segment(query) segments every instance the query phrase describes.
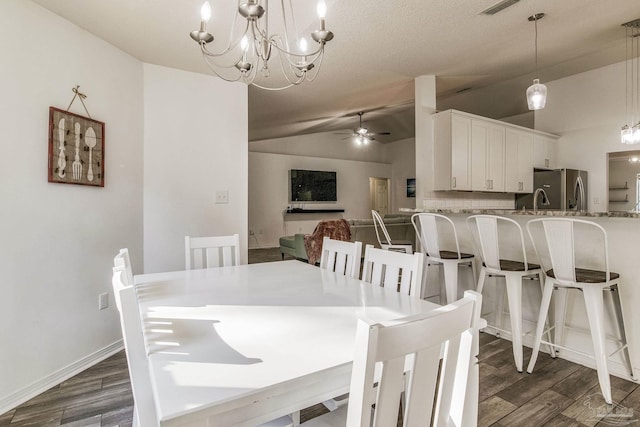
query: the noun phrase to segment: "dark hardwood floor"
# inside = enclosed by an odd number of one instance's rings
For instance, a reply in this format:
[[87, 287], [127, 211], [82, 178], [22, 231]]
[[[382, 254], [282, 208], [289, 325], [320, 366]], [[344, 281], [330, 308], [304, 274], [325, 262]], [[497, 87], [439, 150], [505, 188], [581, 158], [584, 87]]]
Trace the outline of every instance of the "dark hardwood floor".
[[[578, 427], [589, 426], [640, 426], [640, 387], [635, 383], [612, 377], [613, 398], [619, 405], [612, 408], [605, 405], [600, 393], [596, 372], [592, 369], [541, 354], [533, 374], [519, 373], [515, 370], [510, 342], [487, 334], [481, 334], [480, 361], [480, 391], [479, 426], [513, 427], [518, 426]], [[122, 351], [0, 416], [0, 426], [23, 427], [30, 426], [45, 427], [64, 426], [69, 427], [132, 426], [133, 402], [125, 355]], [[249, 263], [277, 261], [281, 259], [278, 249], [257, 249], [249, 251]], [[326, 412], [325, 406], [317, 405], [302, 411], [301, 416], [302, 421]], [[525, 352], [525, 364], [531, 354], [528, 348]]]

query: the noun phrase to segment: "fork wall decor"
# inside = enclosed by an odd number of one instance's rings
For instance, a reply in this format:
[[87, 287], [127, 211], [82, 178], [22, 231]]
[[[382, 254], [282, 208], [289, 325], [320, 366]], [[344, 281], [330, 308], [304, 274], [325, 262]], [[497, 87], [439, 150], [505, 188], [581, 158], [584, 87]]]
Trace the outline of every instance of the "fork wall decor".
[[60, 109], [51, 106], [49, 110], [48, 182], [86, 185], [104, 187], [104, 123]]

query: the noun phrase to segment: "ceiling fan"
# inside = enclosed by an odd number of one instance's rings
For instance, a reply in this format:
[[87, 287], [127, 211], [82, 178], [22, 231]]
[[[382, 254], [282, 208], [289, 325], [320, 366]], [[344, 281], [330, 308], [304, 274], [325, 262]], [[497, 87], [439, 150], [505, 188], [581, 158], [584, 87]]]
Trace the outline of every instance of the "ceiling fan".
[[350, 135], [342, 139], [347, 139], [354, 138], [357, 145], [367, 145], [371, 141], [376, 140], [375, 136], [379, 136], [390, 135], [390, 132], [371, 132], [365, 127], [363, 127], [363, 123], [362, 119], [364, 112], [361, 111], [357, 113], [359, 117], [359, 126], [350, 133], [336, 133], [339, 134], [345, 134]]

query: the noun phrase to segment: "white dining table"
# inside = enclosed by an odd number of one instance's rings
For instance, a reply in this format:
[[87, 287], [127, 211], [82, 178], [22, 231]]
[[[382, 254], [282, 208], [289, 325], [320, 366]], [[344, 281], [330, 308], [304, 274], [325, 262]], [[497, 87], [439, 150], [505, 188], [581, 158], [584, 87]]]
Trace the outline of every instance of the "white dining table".
[[157, 415], [162, 426], [254, 426], [345, 393], [349, 388], [357, 319], [384, 321], [432, 310], [438, 305], [385, 288], [333, 273], [298, 261], [278, 262], [140, 275], [134, 277], [141, 314]]

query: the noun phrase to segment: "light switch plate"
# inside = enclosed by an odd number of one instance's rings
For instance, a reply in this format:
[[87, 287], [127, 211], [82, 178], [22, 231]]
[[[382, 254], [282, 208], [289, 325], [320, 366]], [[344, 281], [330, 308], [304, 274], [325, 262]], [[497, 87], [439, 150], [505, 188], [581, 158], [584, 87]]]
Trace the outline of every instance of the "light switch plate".
[[217, 191], [216, 194], [216, 204], [227, 204], [229, 199], [228, 192], [228, 191], [224, 190], [226, 191]]

